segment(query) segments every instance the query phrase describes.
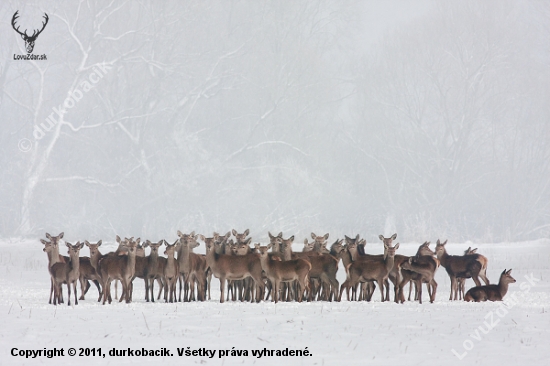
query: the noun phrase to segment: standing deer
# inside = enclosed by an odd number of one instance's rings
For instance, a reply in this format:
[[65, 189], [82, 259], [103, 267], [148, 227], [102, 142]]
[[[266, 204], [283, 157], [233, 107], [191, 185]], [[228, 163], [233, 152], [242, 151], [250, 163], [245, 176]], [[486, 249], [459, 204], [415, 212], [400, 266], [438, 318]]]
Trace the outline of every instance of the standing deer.
[[107, 255], [100, 259], [98, 264], [103, 282], [103, 305], [107, 301], [112, 302], [110, 291], [110, 284], [112, 280], [120, 280], [123, 288], [123, 292], [120, 298], [120, 303], [124, 298], [128, 304], [131, 300], [131, 282], [134, 276], [136, 259], [136, 248], [140, 241], [139, 237], [137, 240], [127, 239], [121, 242], [123, 247], [128, 250], [128, 255]]
[[[357, 261], [351, 263], [347, 271], [349, 275], [347, 281], [352, 288], [359, 282], [376, 281], [380, 289], [382, 302], [386, 300], [384, 293], [384, 282], [388, 277], [390, 272], [394, 266], [395, 251], [399, 248], [399, 242], [393, 247], [388, 247], [386, 243], [384, 243], [384, 254], [382, 258], [373, 257], [372, 259]], [[341, 298], [342, 289], [339, 294]]]
[[[225, 280], [240, 280], [248, 277], [252, 277], [256, 285], [257, 292], [256, 301], [260, 302], [264, 292], [264, 285], [262, 277], [262, 268], [258, 254], [253, 253], [241, 256], [233, 256], [216, 253], [216, 247], [220, 247], [223, 243], [207, 242], [205, 237], [200, 235], [201, 240], [205, 241], [207, 248], [206, 261], [214, 276], [220, 280], [220, 303], [224, 302]], [[228, 240], [226, 236], [224, 240]]]
[[71, 306], [71, 285], [72, 285], [74, 292], [75, 305], [78, 305], [77, 293], [76, 288], [76, 283], [79, 278], [79, 267], [80, 263], [79, 258], [80, 249], [85, 245], [78, 242], [74, 245], [67, 242], [68, 251], [70, 260], [68, 263], [63, 263], [59, 262], [53, 265], [50, 269], [50, 273], [55, 286], [54, 305], [57, 305], [57, 300], [60, 296], [62, 284], [67, 284], [68, 298], [68, 305]]
[[501, 301], [506, 294], [508, 290], [508, 285], [511, 283], [515, 283], [516, 281], [510, 274], [513, 269], [507, 270], [506, 269], [501, 273], [498, 285], [493, 285], [477, 286], [472, 288], [468, 291], [464, 297], [464, 300], [469, 302], [472, 301], [478, 302], [485, 301]]
[[[404, 302], [403, 288], [407, 283], [414, 282], [416, 291], [415, 299], [418, 299], [420, 304], [422, 303], [422, 283], [426, 283], [431, 303], [434, 303], [438, 284], [437, 284], [434, 277], [438, 267], [439, 263], [437, 259], [433, 257], [434, 253], [429, 247], [429, 242], [425, 242], [418, 249], [416, 256], [410, 258], [401, 264], [401, 269], [402, 278], [399, 284], [398, 301]], [[409, 301], [410, 299], [410, 291], [411, 287], [409, 287]]]
[[195, 299], [195, 282], [197, 285], [197, 299], [200, 301], [204, 301], [206, 292], [206, 272], [207, 268], [205, 256], [193, 253], [193, 249], [199, 246], [197, 239], [199, 235], [195, 235], [194, 230], [190, 235], [184, 234], [178, 230], [179, 241], [177, 249], [177, 257], [180, 274], [179, 281], [180, 281], [178, 301], [181, 301], [181, 297], [182, 281], [184, 284], [184, 301], [190, 301]]
[[489, 285], [489, 281], [486, 276], [487, 262], [488, 262], [487, 258], [479, 254], [460, 256], [451, 255], [447, 254], [445, 247], [447, 241], [442, 243], [438, 239], [436, 247], [436, 255], [442, 266], [446, 269], [451, 281], [451, 291], [449, 300], [453, 301], [453, 293], [454, 295], [454, 300], [457, 300], [458, 291], [457, 278], [472, 278], [476, 284], [476, 286], [480, 286], [481, 284], [478, 277], [482, 278], [486, 285]]
[[[462, 300], [464, 296], [465, 290], [465, 285], [466, 279], [464, 278], [457, 278], [457, 282], [458, 290], [459, 300]], [[478, 253], [477, 252], [477, 248], [472, 249], [471, 247], [467, 247], [469, 248], [465, 250], [464, 255], [469, 255]]]
[[154, 302], [154, 282], [157, 281], [159, 285], [159, 297], [163, 287], [163, 281], [165, 265], [162, 264], [164, 258], [158, 256], [158, 251], [159, 247], [163, 245], [165, 241], [161, 240], [157, 243], [152, 243], [147, 239], [143, 246], [145, 248], [150, 247], [151, 250], [149, 256], [147, 256], [147, 264], [145, 274], [145, 284], [146, 294], [145, 298], [146, 302], [149, 302], [149, 298], [151, 298], [151, 302]]
[[166, 248], [164, 254], [167, 255], [167, 260], [166, 265], [164, 269], [165, 289], [165, 302], [173, 303], [176, 299], [176, 286], [180, 273], [178, 261], [175, 258], [175, 254], [177, 246], [180, 242], [180, 240], [176, 240], [172, 245], [169, 244], [165, 241]]
[[[40, 239], [41, 243], [45, 245], [43, 251], [47, 253], [48, 259], [48, 272], [50, 272], [50, 268], [56, 263], [61, 262], [69, 262], [69, 257], [59, 255], [59, 243], [64, 235], [64, 231], [57, 236], [51, 236], [48, 232], [44, 235], [50, 240], [49, 242], [42, 239]], [[54, 290], [55, 285], [52, 278], [50, 291], [49, 304], [53, 303], [52, 302], [52, 297], [54, 293], [55, 289]], [[59, 303], [63, 303], [63, 297], [62, 290], [59, 294], [59, 299], [56, 301]]]
[[271, 247], [271, 245], [263, 246], [257, 245], [256, 248], [260, 254], [260, 259], [261, 267], [265, 272], [273, 287], [273, 294], [272, 298], [277, 304], [278, 300], [278, 292], [281, 282], [287, 282], [298, 281], [299, 285], [297, 300], [300, 302], [302, 301], [302, 294], [304, 290], [309, 290], [308, 274], [312, 267], [308, 261], [302, 259], [298, 259], [285, 261], [279, 261], [269, 258], [268, 251]]

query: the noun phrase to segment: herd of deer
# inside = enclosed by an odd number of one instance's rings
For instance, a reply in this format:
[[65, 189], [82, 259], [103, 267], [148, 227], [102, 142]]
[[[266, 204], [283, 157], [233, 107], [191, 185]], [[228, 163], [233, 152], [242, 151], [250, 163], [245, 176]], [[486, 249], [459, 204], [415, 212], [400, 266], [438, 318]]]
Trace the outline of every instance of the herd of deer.
[[[76, 285], [80, 281], [82, 301], [90, 286], [89, 280], [96, 285], [99, 295], [98, 302], [112, 302], [111, 281], [115, 280], [115, 298], [117, 298], [117, 280], [123, 285], [120, 301], [132, 302], [133, 281], [137, 276], [145, 281], [145, 300], [155, 302], [154, 283], [159, 285], [157, 301], [164, 291], [164, 302], [182, 301], [182, 287], [184, 291], [183, 302], [210, 299], [210, 287], [212, 275], [220, 280], [220, 302], [224, 302], [227, 284], [227, 299], [249, 301], [302, 301], [305, 296], [309, 300], [340, 301], [344, 290], [348, 300], [371, 300], [377, 284], [383, 301], [390, 301], [390, 280], [394, 287], [394, 302], [405, 302], [404, 287], [409, 284], [409, 302], [413, 285], [416, 293], [414, 299], [422, 304], [422, 284], [426, 284], [430, 302], [435, 302], [437, 286], [434, 276], [440, 264], [445, 268], [452, 282], [449, 300], [484, 301], [500, 301], [506, 293], [509, 283], [515, 283], [510, 270], [502, 272], [498, 285], [490, 285], [486, 274], [488, 259], [470, 248], [462, 256], [448, 255], [445, 246], [447, 242], [437, 241], [435, 252], [430, 249], [429, 242], [422, 243], [413, 257], [396, 254], [399, 244], [393, 244], [398, 234], [389, 237], [379, 236], [384, 246], [384, 254], [372, 255], [365, 253], [366, 240], [359, 237], [337, 240], [327, 249], [328, 234], [321, 236], [311, 233], [312, 243], [305, 239], [302, 252], [292, 252], [293, 236], [284, 240], [282, 232], [275, 236], [269, 233], [270, 244], [264, 246], [257, 244], [250, 246], [249, 229], [242, 234], [233, 230], [224, 235], [216, 233], [211, 237], [177, 232], [179, 238], [172, 244], [162, 240], [157, 243], [117, 237], [118, 249], [107, 254], [100, 253], [101, 240], [94, 244], [88, 242], [72, 244], [66, 242], [69, 256], [60, 256], [59, 249], [64, 233], [55, 236], [45, 233], [48, 240], [40, 239], [48, 256], [48, 267], [51, 278], [50, 304], [63, 303], [62, 284], [67, 284], [68, 305], [71, 304], [71, 285], [74, 293], [74, 305], [78, 304]], [[340, 260], [345, 268], [347, 277], [341, 287], [336, 277]], [[196, 254], [192, 250], [200, 245], [198, 239], [206, 244], [206, 255]], [[464, 294], [465, 281], [471, 277], [477, 285]], [[85, 244], [89, 249], [91, 257], [80, 257], [79, 253]], [[164, 245], [166, 257], [159, 255], [159, 248]], [[150, 248], [150, 254], [145, 256], [145, 248]], [[481, 287], [479, 276], [486, 283]], [[175, 292], [179, 281], [179, 295]]]

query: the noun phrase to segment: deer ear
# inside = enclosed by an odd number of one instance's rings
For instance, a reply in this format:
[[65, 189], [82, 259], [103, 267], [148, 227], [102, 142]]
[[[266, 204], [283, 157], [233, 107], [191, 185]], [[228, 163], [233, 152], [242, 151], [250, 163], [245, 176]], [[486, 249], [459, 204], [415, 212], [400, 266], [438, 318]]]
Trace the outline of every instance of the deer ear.
[[61, 232], [58, 236], [60, 239], [63, 238], [64, 234], [64, 232]]
[[255, 243], [254, 246], [255, 249], [259, 249], [260, 245], [259, 243]]
[[509, 269], [506, 273], [507, 275], [511, 275], [510, 274], [512, 270], [513, 269]]
[[501, 274], [501, 275], [505, 275], [507, 270], [505, 269]]
[[235, 229], [231, 229], [233, 230], [231, 231], [234, 236], [237, 236], [238, 233], [237, 232]]
[[396, 251], [399, 247], [399, 243], [397, 243], [394, 248]]
[[304, 245], [307, 245], [308, 244], [308, 240], [306, 237], [304, 240]]
[[136, 243], [138, 246], [141, 240], [140, 238], [137, 238], [135, 242], [136, 242]]
[[395, 240], [397, 237], [397, 233], [394, 233], [391, 238], [393, 240]]
[[248, 238], [245, 242], [246, 245], [249, 245], [251, 241], [252, 238], [250, 238], [252, 237]]
[[384, 236], [381, 234], [380, 236], [379, 234], [379, 239], [383, 241], [384, 240]]
[[201, 234], [199, 234], [199, 239], [203, 241], [205, 241], [205, 236]]
[[329, 237], [329, 233], [326, 233], [324, 236], [324, 237], [326, 241]]
[[249, 228], [248, 230], [247, 228], [244, 233], [245, 236], [248, 236], [250, 232]]
[[355, 238], [356, 241], [359, 240], [360, 236], [358, 233]]
[[272, 234], [268, 231], [269, 238], [272, 238], [270, 239], [274, 238]]
[[69, 242], [66, 242], [66, 245], [69, 249], [71, 245]]
[[45, 236], [50, 240], [52, 240], [52, 238], [50, 234], [48, 233], [46, 233]]
[[116, 237], [116, 242], [121, 243], [121, 239], [117, 234]]
[[226, 238], [229, 238], [231, 236], [231, 232], [229, 230], [225, 235]]
[[98, 248], [100, 245], [101, 247], [102, 241], [102, 240], [99, 240], [97, 243]]
[[270, 243], [267, 245], [267, 248], [268, 250], [271, 249], [273, 245]]
[[45, 245], [49, 244], [50, 243], [44, 240], [45, 239], [40, 239], [40, 242]]
[[446, 245], [448, 240], [444, 240], [446, 241], [442, 243], [442, 245]]
[[295, 235], [291, 236], [288, 240], [292, 242], [294, 241], [294, 236]]
[[277, 237], [282, 238], [283, 234], [281, 231], [277, 236]]
[[312, 231], [311, 236], [313, 240], [314, 238], [315, 240], [316, 236]]
[[196, 236], [195, 235], [195, 231], [192, 231], [189, 236], [192, 237]]
[[184, 235], [179, 229], [177, 232], [177, 234], [180, 238], [181, 237]]

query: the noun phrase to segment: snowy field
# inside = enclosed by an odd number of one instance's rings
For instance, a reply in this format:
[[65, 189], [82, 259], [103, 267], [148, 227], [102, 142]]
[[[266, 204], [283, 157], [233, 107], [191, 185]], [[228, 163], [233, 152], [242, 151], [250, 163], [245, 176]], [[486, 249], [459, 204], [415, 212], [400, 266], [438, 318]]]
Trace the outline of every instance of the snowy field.
[[[517, 283], [511, 285], [507, 299], [517, 298], [506, 307], [501, 303], [481, 303], [449, 302], [449, 279], [443, 268], [439, 269], [435, 279], [439, 284], [436, 303], [429, 304], [426, 291], [423, 305], [409, 301], [401, 306], [392, 302], [381, 303], [378, 291], [373, 302], [349, 302], [344, 299], [341, 303], [231, 303], [219, 304], [218, 279], [213, 281], [213, 300], [202, 303], [145, 303], [143, 280], [135, 280], [134, 302], [130, 304], [120, 303], [102, 306], [96, 302], [97, 292], [94, 285], [89, 291], [86, 300], [73, 307], [48, 305], [49, 281], [46, 255], [38, 241], [0, 241], [0, 365], [50, 365], [81, 364], [110, 365], [161, 362], [166, 364], [249, 365], [287, 364], [298, 365], [455, 365], [465, 364], [547, 365], [550, 354], [550, 285], [550, 240], [540, 240], [535, 242], [490, 244], [452, 243], [446, 246], [450, 254], [458, 254], [471, 245], [489, 259], [488, 276], [492, 283], [496, 283], [502, 270], [511, 268]], [[166, 349], [174, 356], [154, 357], [118, 357], [108, 355], [113, 348], [120, 350]], [[11, 355], [13, 347], [19, 350], [64, 349], [64, 357], [38, 357], [34, 359]], [[306, 350], [313, 355], [308, 357], [276, 356], [259, 358], [252, 355], [252, 350]], [[213, 359], [206, 356], [178, 356], [178, 349], [216, 350]], [[100, 348], [105, 357], [79, 356], [80, 348]], [[402, 244], [398, 252], [402, 254], [415, 254], [418, 243]], [[367, 244], [368, 253], [380, 253], [381, 245]], [[248, 351], [248, 356], [230, 356], [232, 350]], [[77, 355], [72, 357], [67, 354], [70, 347], [76, 348]], [[338, 280], [343, 281], [345, 274], [341, 267]], [[115, 246], [102, 245], [104, 253]], [[220, 350], [226, 350], [228, 355], [220, 357]], [[468, 280], [466, 288], [473, 286], [473, 280]], [[86, 246], [80, 255], [89, 255]]]

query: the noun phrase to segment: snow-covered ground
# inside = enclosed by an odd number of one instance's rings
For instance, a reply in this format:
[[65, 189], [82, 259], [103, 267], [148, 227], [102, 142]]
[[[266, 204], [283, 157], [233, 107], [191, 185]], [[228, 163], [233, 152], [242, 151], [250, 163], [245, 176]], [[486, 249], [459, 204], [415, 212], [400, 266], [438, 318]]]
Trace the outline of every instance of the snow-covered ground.
[[[425, 304], [410, 302], [400, 305], [390, 302], [381, 303], [377, 292], [373, 302], [309, 303], [219, 303], [218, 279], [213, 282], [213, 300], [202, 303], [145, 303], [144, 298], [143, 280], [136, 279], [133, 304], [115, 303], [103, 306], [97, 303], [97, 290], [92, 286], [86, 300], [73, 307], [48, 305], [49, 281], [46, 256], [39, 241], [0, 241], [0, 365], [83, 364], [111, 365], [159, 362], [170, 364], [199, 364], [218, 365], [245, 364], [364, 365], [452, 365], [465, 364], [546, 365], [550, 356], [550, 285], [550, 240], [540, 240], [532, 242], [492, 244], [451, 243], [446, 246], [450, 254], [459, 254], [471, 244], [489, 259], [488, 275], [492, 283], [497, 282], [502, 270], [511, 268], [517, 283], [511, 285], [507, 298], [511, 300], [514, 293], [517, 301], [506, 307], [501, 303], [481, 303], [449, 302], [449, 278], [442, 267], [435, 277], [439, 285], [436, 303], [430, 304], [425, 297]], [[174, 356], [146, 357], [142, 356], [124, 357], [109, 356], [109, 350], [166, 349]], [[64, 356], [56, 358], [12, 356], [12, 352], [43, 349], [63, 348]], [[251, 355], [253, 350], [286, 350], [307, 350], [313, 355], [305, 357], [285, 356], [259, 357]], [[206, 356], [178, 356], [178, 348], [186, 350], [204, 349], [216, 351], [213, 358]], [[78, 356], [81, 348], [100, 348], [104, 356]], [[401, 244], [398, 253], [413, 254], [419, 244]], [[368, 244], [367, 252], [380, 253], [381, 245]], [[231, 350], [247, 351], [249, 356], [231, 356]], [[77, 356], [69, 356], [67, 350], [76, 348]], [[111, 244], [102, 247], [104, 253], [115, 246]], [[338, 280], [343, 281], [345, 274], [341, 267]], [[220, 357], [220, 350], [225, 350], [228, 355]], [[89, 255], [85, 247], [80, 255]], [[473, 286], [473, 281], [468, 280], [467, 288]]]

